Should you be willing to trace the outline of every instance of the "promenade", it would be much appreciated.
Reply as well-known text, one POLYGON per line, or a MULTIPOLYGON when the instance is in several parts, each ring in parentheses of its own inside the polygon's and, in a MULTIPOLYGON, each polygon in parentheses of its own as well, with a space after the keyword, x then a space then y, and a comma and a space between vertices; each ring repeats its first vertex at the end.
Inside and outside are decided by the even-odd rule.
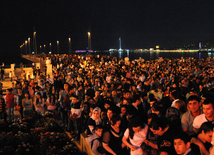
MULTIPOLYGON (((3 95, 5 95, 6 94, 6 90, 12 87, 12 83, 10 78, 9 77, 9 73, 7 72, 5 72, 5 77, 3 81, 0 82, 3 84, 3 95)), ((21 78, 21 69, 15 69, 17 70, 13 73, 15 73, 14 78, 17 76, 20 78, 21 78)))

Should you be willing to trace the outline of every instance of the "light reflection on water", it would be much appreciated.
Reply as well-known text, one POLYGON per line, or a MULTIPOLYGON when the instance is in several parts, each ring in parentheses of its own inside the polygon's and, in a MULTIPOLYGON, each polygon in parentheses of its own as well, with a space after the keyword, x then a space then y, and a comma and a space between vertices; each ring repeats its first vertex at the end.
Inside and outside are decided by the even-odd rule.
MULTIPOLYGON (((163 52, 145 51, 138 51, 131 50, 127 51, 121 51, 105 52, 106 54, 114 57, 122 58, 129 57, 130 60, 138 59, 141 58, 147 60, 151 60, 155 59, 159 57, 168 58, 175 58, 188 57, 201 58, 205 58, 209 57, 208 53, 204 52, 172 52, 163 52)), ((214 58, 214 55, 210 55, 213 56, 214 58)), ((102 54, 104 53, 102 52, 101 52, 102 54)))

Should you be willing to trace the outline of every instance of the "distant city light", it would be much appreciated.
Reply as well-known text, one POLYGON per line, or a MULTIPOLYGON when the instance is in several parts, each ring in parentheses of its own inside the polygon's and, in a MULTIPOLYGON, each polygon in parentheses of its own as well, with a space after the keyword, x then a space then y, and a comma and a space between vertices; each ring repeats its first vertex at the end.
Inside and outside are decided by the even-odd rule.
POLYGON ((93 52, 93 50, 78 50, 74 51, 77 53, 81 53, 89 51, 87 52, 93 52))
POLYGON ((48 53, 51 54, 51 51, 48 53))
POLYGON ((35 54, 35 52, 32 52, 32 54, 35 54))

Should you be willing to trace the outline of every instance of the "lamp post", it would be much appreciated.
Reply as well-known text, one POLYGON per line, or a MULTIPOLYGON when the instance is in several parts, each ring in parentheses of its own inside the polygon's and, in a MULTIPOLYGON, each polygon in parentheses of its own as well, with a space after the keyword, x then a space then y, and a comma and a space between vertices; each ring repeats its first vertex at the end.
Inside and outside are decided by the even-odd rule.
POLYGON ((25 40, 26 53, 27 56, 27 40, 25 40))
POLYGON ((36 55, 37 53, 37 49, 36 36, 36 32, 34 32, 33 37, 33 49, 35 53, 36 55))
POLYGON ((46 45, 44 43, 44 54, 46 51, 46 45))
POLYGON ((42 46, 40 44, 40 53, 42 53, 42 46))
POLYGON ((69 54, 71 54, 71 38, 68 38, 69 42, 69 54))
POLYGON ((92 33, 88 32, 88 50, 91 50, 91 34, 92 33))
POLYGON ((50 53, 51 51, 51 43, 49 43, 50 49, 50 53))
POLYGON ((30 36, 28 39, 28 51, 30 55, 31 53, 31 48, 30 45, 31 47, 30 42, 30 36))
POLYGON ((59 41, 57 41, 57 54, 59 54, 59 41))
POLYGON ((23 53, 22 50, 23 45, 20 45, 20 53, 22 54, 23 53))

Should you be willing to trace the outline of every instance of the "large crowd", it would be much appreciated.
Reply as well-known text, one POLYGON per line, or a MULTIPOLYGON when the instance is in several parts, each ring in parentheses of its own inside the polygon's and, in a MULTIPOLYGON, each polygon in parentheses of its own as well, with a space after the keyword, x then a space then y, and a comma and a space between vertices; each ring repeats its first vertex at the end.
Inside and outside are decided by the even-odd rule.
POLYGON ((109 56, 91 55, 72 55, 42 55, 43 59, 51 59, 52 67, 52 75, 47 75, 38 68, 33 68, 33 79, 23 71, 22 76, 12 79, 12 88, 7 90, 6 96, 0 96, 0 118, 9 123, 14 121, 14 109, 19 111, 21 118, 32 116, 34 113, 43 114, 47 111, 53 114, 59 121, 60 125, 78 139, 81 133, 86 133, 88 136, 87 141, 96 155, 104 154, 109 155, 129 154, 134 155, 172 155, 176 154, 187 155, 210 155, 214 144, 214 138, 212 139, 214 124, 214 59, 210 58, 204 59, 184 58, 166 59, 160 58, 155 60, 147 61, 141 59, 129 61, 127 58, 123 59, 109 56))

